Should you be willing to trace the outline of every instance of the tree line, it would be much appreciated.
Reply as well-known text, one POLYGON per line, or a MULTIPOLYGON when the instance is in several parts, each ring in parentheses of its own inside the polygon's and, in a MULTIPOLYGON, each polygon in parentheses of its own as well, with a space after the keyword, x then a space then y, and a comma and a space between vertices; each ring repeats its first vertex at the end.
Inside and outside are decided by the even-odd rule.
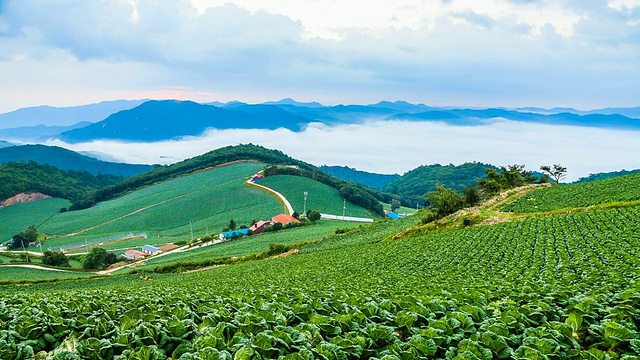
POLYGON ((564 179, 567 170, 564 166, 557 164, 550 166, 545 165, 540 167, 542 174, 536 174, 531 171, 526 170, 524 165, 514 164, 515 165, 502 166, 498 169, 488 167, 485 171, 485 177, 477 181, 478 185, 469 185, 460 192, 453 189, 448 188, 441 184, 436 184, 436 190, 429 192, 425 195, 425 199, 429 206, 429 211, 423 216, 423 223, 431 222, 446 216, 466 207, 474 206, 482 200, 493 196, 503 191, 529 184, 542 183, 549 183, 551 178, 557 183, 564 179))

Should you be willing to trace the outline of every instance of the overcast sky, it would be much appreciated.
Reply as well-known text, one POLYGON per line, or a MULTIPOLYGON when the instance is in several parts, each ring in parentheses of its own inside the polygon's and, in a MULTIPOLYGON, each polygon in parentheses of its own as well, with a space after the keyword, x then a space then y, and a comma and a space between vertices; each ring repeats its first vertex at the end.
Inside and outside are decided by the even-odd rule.
POLYGON ((60 106, 85 104, 104 100, 155 98, 259 102, 289 97, 302 101, 316 100, 326 104, 351 103, 372 103, 382 100, 401 100, 432 105, 473 106, 568 106, 585 109, 612 106, 640 106, 640 0, 393 0, 240 0, 231 2, 223 0, 0 0, 0 112, 41 104, 60 106))

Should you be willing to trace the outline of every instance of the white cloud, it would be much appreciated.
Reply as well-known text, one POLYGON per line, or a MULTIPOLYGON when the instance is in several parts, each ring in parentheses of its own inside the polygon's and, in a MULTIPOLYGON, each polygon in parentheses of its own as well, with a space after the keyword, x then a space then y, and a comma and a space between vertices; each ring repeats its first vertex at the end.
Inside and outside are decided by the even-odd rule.
POLYGON ((403 173, 421 165, 437 163, 444 164, 476 161, 498 165, 525 164, 529 170, 537 170, 540 165, 559 163, 569 168, 567 180, 575 180, 590 173, 640 168, 640 162, 630 154, 640 154, 640 133, 567 126, 555 126, 504 121, 485 126, 469 127, 451 126, 434 122, 372 121, 359 125, 328 126, 316 123, 300 133, 282 129, 274 131, 264 130, 237 130, 211 131, 204 136, 158 143, 127 143, 104 141, 69 145, 57 141, 50 144, 66 147, 76 151, 93 151, 108 154, 113 158, 123 162, 138 163, 172 163, 225 146, 248 142, 280 150, 293 157, 317 165, 343 165, 378 173, 403 173))
POLYGON ((5 1, 0 16, 0 113, 29 105, 81 103, 124 97, 143 92, 139 99, 178 89, 195 100, 225 100, 264 101, 287 97, 331 103, 361 103, 400 99, 437 105, 496 106, 572 106, 576 107, 635 106, 640 97, 638 60, 640 48, 637 25, 638 9, 632 1, 534 1, 514 0, 396 1, 236 0, 180 0, 168 1, 138 0, 68 3, 43 0, 21 1, 5 1))

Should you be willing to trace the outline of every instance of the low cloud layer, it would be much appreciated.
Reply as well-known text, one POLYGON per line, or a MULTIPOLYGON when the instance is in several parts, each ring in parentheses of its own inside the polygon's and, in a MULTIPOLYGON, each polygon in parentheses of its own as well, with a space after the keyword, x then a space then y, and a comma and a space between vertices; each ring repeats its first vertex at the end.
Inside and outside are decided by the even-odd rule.
POLYGON ((536 170, 541 165, 559 163, 568 168, 567 180, 572 181, 591 173, 640 168, 640 162, 634 154, 640 154, 640 133, 580 127, 543 125, 509 121, 505 120, 484 126, 470 127, 452 126, 435 122, 373 121, 355 125, 331 126, 313 124, 300 133, 282 129, 273 131, 265 130, 238 130, 210 131, 204 136, 157 143, 125 143, 109 141, 99 141, 71 145, 56 141, 48 143, 73 150, 105 154, 110 160, 130 163, 169 164, 229 145, 252 143, 280 150, 293 157, 317 165, 341 165, 378 173, 404 173, 421 165, 434 164, 458 164, 475 161, 497 165, 525 164, 529 170, 536 170))

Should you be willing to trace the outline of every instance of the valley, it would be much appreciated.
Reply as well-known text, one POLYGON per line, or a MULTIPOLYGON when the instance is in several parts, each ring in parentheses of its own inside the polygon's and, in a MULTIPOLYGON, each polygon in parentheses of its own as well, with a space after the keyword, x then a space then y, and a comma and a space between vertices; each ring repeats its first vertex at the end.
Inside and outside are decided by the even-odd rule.
MULTIPOLYGON (((45 247, 67 247, 70 267, 51 267, 57 271, 0 265, 1 355, 7 358, 70 356, 107 358, 202 359, 259 358, 306 359, 370 358, 385 359, 422 358, 630 358, 637 356, 640 289, 637 284, 640 266, 640 175, 634 174, 569 185, 538 183, 509 187, 475 205, 438 218, 432 205, 394 221, 345 200, 345 191, 383 198, 391 195, 331 177, 310 165, 266 149, 242 146, 223 149, 172 167, 157 169, 113 186, 119 195, 82 210, 59 212, 61 204, 68 206, 68 200, 52 198, 0 208, 0 218, 16 224, 5 235, 31 225, 26 219, 35 219, 45 247), (216 234, 233 223, 238 226, 269 219, 286 210, 273 195, 245 184, 249 179, 281 194, 298 214, 311 209, 328 214, 368 217, 375 221, 369 224, 321 219, 314 225, 297 226, 221 241, 216 234), (81 243, 116 254, 145 245, 178 244, 178 249, 163 256, 142 258, 110 271, 79 270, 88 254, 84 247, 69 249, 81 243)), ((19 264, 26 254, 18 252, 0 254, 3 264, 19 264)), ((518 167, 502 167, 495 174, 516 174, 518 167)), ((41 264, 37 251, 30 253, 32 265, 41 264)))

